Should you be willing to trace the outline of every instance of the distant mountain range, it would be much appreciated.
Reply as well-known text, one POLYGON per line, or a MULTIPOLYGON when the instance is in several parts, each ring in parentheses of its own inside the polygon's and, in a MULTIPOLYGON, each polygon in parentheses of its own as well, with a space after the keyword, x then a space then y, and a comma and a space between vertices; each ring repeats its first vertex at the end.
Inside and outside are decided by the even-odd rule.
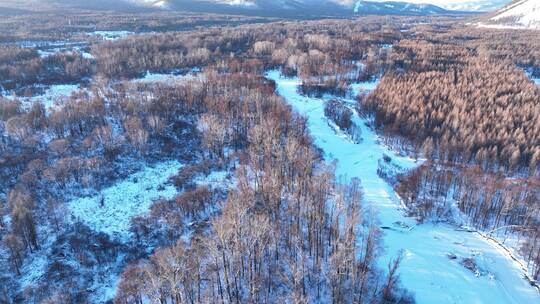
POLYGON ((453 12, 447 10, 435 5, 427 4, 414 4, 406 2, 400 2, 392 1, 384 2, 362 1, 357 1, 354 7, 353 12, 357 14, 390 14, 413 15, 426 15, 445 14, 449 14, 453 12))
POLYGON ((492 15, 490 17, 487 21, 479 24, 484 27, 501 28, 528 29, 533 29, 540 30, 540 0, 516 0, 507 6, 501 9, 492 15))
POLYGON ((177 9, 190 11, 222 13, 267 15, 288 17, 293 16, 327 15, 330 16, 352 16, 356 14, 363 15, 373 14, 380 15, 420 15, 451 14, 456 12, 447 10, 437 6, 428 4, 414 4, 405 2, 391 1, 380 2, 376 1, 332 0, 130 0, 135 4, 149 7, 173 10, 177 9))
MULTIPOLYGON (((483 12, 490 12, 495 11, 512 2, 512 0, 403 0, 413 3, 427 3, 439 6, 445 9, 450 10, 460 11, 483 12)), ((381 0, 374 0, 377 1, 383 1, 381 0)))
POLYGON ((77 8, 99 10, 124 11, 143 11, 178 10, 205 13, 216 13, 267 16, 284 17, 312 17, 327 16, 348 17, 356 15, 408 15, 412 16, 423 15, 459 14, 468 11, 480 11, 499 7, 510 0, 407 0, 411 2, 375 0, 240 0, 90 0, 86 1, 82 0, 0 0, 0 6, 7 3, 6 7, 32 9, 38 7, 52 10, 59 7, 64 8, 77 8), (433 4, 424 4, 423 1, 433 4))

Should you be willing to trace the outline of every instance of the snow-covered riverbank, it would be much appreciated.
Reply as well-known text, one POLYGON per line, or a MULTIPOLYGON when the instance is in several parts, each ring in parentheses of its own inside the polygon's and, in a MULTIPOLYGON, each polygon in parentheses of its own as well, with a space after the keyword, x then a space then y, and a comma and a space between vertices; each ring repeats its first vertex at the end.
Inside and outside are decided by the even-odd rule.
MULTIPOLYGON (((461 230, 446 224, 425 224, 416 226, 415 220, 406 216, 400 205, 399 199, 391 187, 377 175, 378 162, 385 155, 391 155, 394 163, 404 168, 413 168, 420 163, 411 159, 399 157, 379 143, 378 136, 366 126, 363 120, 355 115, 355 122, 361 128, 363 140, 357 145, 344 136, 338 136, 328 123, 324 115, 324 99, 311 98, 300 95, 297 89, 301 82, 299 78, 281 78, 279 71, 270 71, 266 76, 276 82, 278 93, 286 99, 293 109, 308 118, 308 124, 316 145, 324 151, 327 158, 337 160, 337 174, 361 179, 364 192, 364 200, 370 204, 378 215, 381 227, 385 227, 384 245, 386 250, 381 260, 384 265, 400 251, 404 249, 404 258, 400 271, 404 286, 414 293, 418 303, 540 303, 540 294, 523 278, 524 274, 520 266, 499 246, 487 241, 477 234, 461 230), (472 270, 462 266, 470 259, 476 263, 476 269, 472 270)), ((354 90, 375 88, 372 83, 366 86, 360 85, 353 86, 354 90)))

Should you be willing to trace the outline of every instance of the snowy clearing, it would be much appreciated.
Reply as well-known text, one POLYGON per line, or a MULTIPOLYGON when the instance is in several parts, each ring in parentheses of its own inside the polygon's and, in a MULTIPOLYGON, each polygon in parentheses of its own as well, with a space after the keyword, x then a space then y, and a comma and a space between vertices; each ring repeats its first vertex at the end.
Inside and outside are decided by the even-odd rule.
POLYGON ((203 75, 199 73, 202 71, 198 68, 194 68, 186 74, 183 74, 179 72, 165 73, 154 73, 147 71, 145 75, 141 78, 133 80, 134 82, 139 83, 158 83, 173 84, 177 82, 184 82, 194 80, 203 79, 203 75))
POLYGON ((95 32, 85 33, 92 36, 98 36, 105 40, 111 41, 119 39, 124 38, 132 34, 133 34, 133 32, 127 31, 93 31, 95 32))
POLYGON ((494 24, 487 24, 483 23, 479 22, 481 23, 477 23, 477 26, 481 28, 494 29, 509 30, 507 29, 516 30, 524 30, 531 29, 524 26, 518 25, 514 25, 494 24))
POLYGON ((17 99, 21 101, 24 108, 29 109, 34 103, 39 102, 43 103, 47 111, 50 111, 51 109, 61 105, 65 99, 69 98, 73 93, 81 89, 79 85, 69 84, 62 84, 58 85, 52 85, 45 89, 43 93, 31 97, 17 96, 14 92, 8 91, 3 92, 5 98, 12 99, 17 99))
MULTIPOLYGON (((415 167, 420 164, 411 159, 398 156, 380 143, 378 136, 365 125, 365 121, 355 114, 354 121, 361 129, 363 139, 358 145, 343 136, 336 136, 336 132, 329 125, 324 115, 324 99, 311 98, 300 95, 297 89, 301 82, 299 78, 282 78, 279 71, 267 72, 267 77, 276 82, 278 93, 286 99, 296 111, 308 118, 308 125, 316 145, 324 151, 328 160, 334 159, 338 161, 336 174, 350 178, 357 177, 361 179, 364 195, 364 199, 378 216, 381 227, 385 227, 384 243, 386 251, 380 260, 381 266, 385 265, 403 249, 405 254, 400 269, 403 285, 414 293, 418 303, 540 303, 540 293, 525 280, 522 268, 500 247, 476 234, 445 224, 426 224, 418 225, 414 219, 407 217, 401 207, 400 200, 390 185, 377 175, 378 162, 385 155, 392 155, 392 162, 406 169, 415 167)), ((374 89, 375 83, 352 85, 356 93, 360 89, 374 89)))
POLYGON ((178 161, 167 161, 155 165, 147 167, 141 171, 133 174, 124 180, 108 188, 104 189, 97 195, 90 197, 84 197, 73 200, 68 203, 68 207, 74 217, 86 224, 95 231, 104 232, 111 236, 126 240, 130 238, 129 226, 131 218, 137 215, 142 214, 148 211, 153 201, 160 198, 171 199, 178 193, 174 185, 167 184, 168 179, 177 173, 182 166, 178 161))

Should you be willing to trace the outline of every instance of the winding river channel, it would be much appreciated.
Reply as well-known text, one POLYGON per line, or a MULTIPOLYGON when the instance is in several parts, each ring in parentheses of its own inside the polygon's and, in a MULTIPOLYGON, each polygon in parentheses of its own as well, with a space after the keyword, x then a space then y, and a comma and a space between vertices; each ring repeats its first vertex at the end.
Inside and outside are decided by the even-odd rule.
MULTIPOLYGON (((324 105, 327 98, 313 98, 301 95, 297 90, 302 81, 297 78, 283 78, 279 71, 270 71, 265 76, 276 82, 277 92, 299 113, 307 117, 309 128, 317 146, 323 150, 328 160, 337 160, 336 174, 349 178, 357 177, 361 179, 364 195, 365 204, 377 214, 381 227, 388 227, 384 231, 384 243, 385 251, 380 260, 381 266, 385 265, 402 250, 405 255, 400 269, 402 281, 405 287, 413 293, 418 303, 440 304, 447 303, 540 303, 540 293, 524 278, 525 270, 503 248, 475 233, 466 231, 447 224, 434 224, 430 223, 418 225, 414 219, 407 217, 396 194, 390 185, 377 175, 378 162, 385 155, 391 156, 392 162, 405 169, 421 165, 420 161, 399 156, 380 143, 377 134, 367 127, 364 120, 355 114, 354 121, 361 128, 363 141, 355 143, 332 127, 324 115, 324 105), (474 272, 462 265, 461 261, 467 258, 473 259, 477 263, 478 271, 474 272)), ((377 83, 353 84, 353 92, 362 89, 373 90, 377 83)), ((350 103, 354 100, 341 99, 343 102, 350 103)))

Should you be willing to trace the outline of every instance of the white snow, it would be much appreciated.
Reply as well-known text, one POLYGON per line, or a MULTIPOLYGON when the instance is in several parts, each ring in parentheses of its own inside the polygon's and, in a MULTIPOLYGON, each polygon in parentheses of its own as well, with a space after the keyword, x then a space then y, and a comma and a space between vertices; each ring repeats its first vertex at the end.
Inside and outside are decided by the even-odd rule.
POLYGON ((116 292, 117 286, 119 282, 119 275, 117 272, 119 268, 124 262, 125 257, 124 254, 119 254, 116 261, 106 266, 110 271, 103 276, 95 275, 93 284, 91 288, 94 292, 92 292, 91 297, 90 303, 106 303, 114 299, 116 292))
POLYGON ((88 43, 84 41, 77 41, 60 40, 56 41, 21 41, 10 43, 4 43, 7 45, 18 45, 25 48, 33 48, 37 49, 38 55, 43 58, 56 54, 61 53, 74 53, 76 52, 81 53, 82 57, 86 59, 93 59, 94 57, 89 53, 83 50, 88 47, 88 43))
POLYGON ((195 68, 188 73, 184 75, 177 73, 154 73, 147 71, 144 77, 134 80, 134 82, 143 83, 155 83, 157 82, 162 83, 173 84, 177 82, 191 81, 192 80, 203 79, 204 76, 201 74, 199 74, 200 70, 201 69, 195 68))
MULTIPOLYGON (((364 120, 355 115, 355 123, 361 128, 363 140, 359 144, 355 144, 345 137, 337 136, 324 117, 324 99, 306 97, 299 94, 297 88, 302 82, 297 78, 282 78, 279 71, 273 71, 266 73, 268 78, 276 81, 278 92, 292 105, 295 110, 308 118, 308 125, 316 145, 324 151, 327 159, 337 159, 336 173, 350 178, 357 177, 361 179, 364 195, 364 200, 378 216, 381 226, 386 226, 384 239, 385 251, 380 263, 384 266, 403 249, 406 253, 400 269, 403 285, 413 292, 418 303, 436 304, 453 303, 540 303, 540 293, 523 278, 524 273, 520 266, 500 247, 484 239, 477 234, 458 229, 448 224, 427 224, 417 225, 415 220, 406 216, 404 211, 400 206, 400 199, 389 185, 377 175, 378 161, 385 154, 391 156, 393 162, 404 168, 412 168, 420 164, 411 159, 400 157, 381 144, 376 134, 366 126, 364 120), (479 276, 458 263, 463 258, 473 258, 481 271, 479 276), (447 257, 449 253, 456 255, 457 259, 453 261, 447 257)), ((362 84, 356 84, 352 87, 357 93, 362 84)), ((364 87, 372 89, 376 84, 370 83, 364 87)))
MULTIPOLYGON (((468 11, 488 11, 497 9, 510 2, 512 0, 407 0, 406 3, 423 4, 431 4, 436 5, 443 8, 451 10, 468 11)), ((369 0, 371 1, 380 2, 384 2, 389 0, 369 0)), ((359 4, 363 1, 358 1, 359 4)))
MULTIPOLYGON (((147 213, 153 202, 160 198, 171 199, 179 193, 172 184, 168 184, 169 178, 176 174, 183 165, 177 161, 166 161, 152 166, 146 167, 142 170, 129 176, 125 179, 108 188, 104 189, 94 196, 75 199, 67 204, 69 210, 74 217, 79 219, 93 229, 97 231, 104 232, 125 242, 129 242, 132 236, 129 230, 130 221, 132 217, 147 213), (105 205, 101 207, 102 197, 105 205)), ((114 298, 119 276, 115 271, 123 262, 124 257, 120 255, 115 263, 109 265, 111 272, 103 277, 95 278, 91 303, 104 303, 114 298)), ((207 185, 215 189, 220 188, 227 189, 235 185, 235 180, 231 177, 230 171, 213 171, 206 175, 198 176, 194 181, 200 185, 207 185)), ((189 238, 191 231, 187 230, 184 237, 189 238)))
POLYGON ((505 29, 520 30, 527 29, 526 27, 518 25, 514 25, 496 24, 488 24, 480 22, 476 25, 481 28, 496 29, 505 29))
POLYGON ((74 217, 80 220, 94 230, 106 233, 113 237, 117 237, 123 240, 128 240, 131 234, 129 230, 131 217, 148 212, 152 202, 160 198, 171 199, 178 193, 174 185, 167 183, 168 179, 177 173, 182 166, 178 161, 165 161, 145 168, 141 171, 131 175, 126 179, 108 188, 104 189, 97 195, 90 197, 84 197, 73 200, 68 203, 68 208, 74 217), (103 207, 100 205, 103 198, 103 207))
POLYGON ((252 0, 218 0, 218 2, 229 5, 234 6, 252 7, 256 7, 257 6, 255 2, 252 0))
POLYGON ((510 18, 515 20, 509 25, 506 21, 503 26, 517 27, 533 29, 540 29, 540 1, 536 0, 520 0, 500 10, 496 16, 490 19, 495 22, 510 18))
POLYGON ((72 95, 72 94, 80 89, 79 85, 65 84, 61 84, 59 85, 53 85, 49 87, 41 94, 31 97, 17 96, 12 92, 3 92, 5 98, 12 99, 16 98, 21 101, 23 106, 26 108, 30 108, 33 103, 39 102, 43 103, 47 111, 58 106, 62 105, 64 101, 72 95))
POLYGON ((57 102, 61 102, 61 99, 71 96, 71 94, 80 89, 78 85, 62 84, 64 85, 54 85, 47 89, 44 94, 30 98, 30 100, 34 102, 38 101, 42 101, 47 109, 53 108, 57 102))
POLYGON ((359 95, 357 94, 361 91, 371 91, 375 89, 377 87, 379 80, 372 80, 374 81, 359 83, 355 83, 351 85, 351 87, 354 96, 359 95))
POLYGON ((538 85, 540 86, 540 77, 538 78, 534 77, 532 71, 529 69, 525 69, 524 71, 527 76, 534 82, 538 85))
MULTIPOLYGON (((23 288, 28 286, 40 280, 43 275, 44 275, 49 262, 47 254, 50 250, 49 246, 46 247, 44 246, 43 249, 33 254, 28 258, 24 262, 23 266, 21 270, 22 275, 19 282, 23 288)), ((52 247, 52 242, 48 242, 44 245, 51 245, 52 247)))
POLYGON ((102 39, 110 41, 119 39, 124 38, 134 33, 127 31, 93 31, 95 32, 87 33, 87 34, 96 36, 100 36, 102 39))
POLYGON ((230 176, 230 172, 223 170, 221 171, 213 171, 209 174, 205 176, 200 176, 195 179, 195 183, 199 185, 207 185, 213 188, 229 189, 235 186, 235 180, 230 176))
POLYGON ((71 47, 67 46, 65 47, 50 48, 38 49, 37 51, 40 57, 44 58, 47 57, 57 54, 62 53, 80 53, 83 58, 86 59, 94 59, 94 57, 91 53, 81 50, 84 48, 80 47, 76 46, 77 47, 71 47))

